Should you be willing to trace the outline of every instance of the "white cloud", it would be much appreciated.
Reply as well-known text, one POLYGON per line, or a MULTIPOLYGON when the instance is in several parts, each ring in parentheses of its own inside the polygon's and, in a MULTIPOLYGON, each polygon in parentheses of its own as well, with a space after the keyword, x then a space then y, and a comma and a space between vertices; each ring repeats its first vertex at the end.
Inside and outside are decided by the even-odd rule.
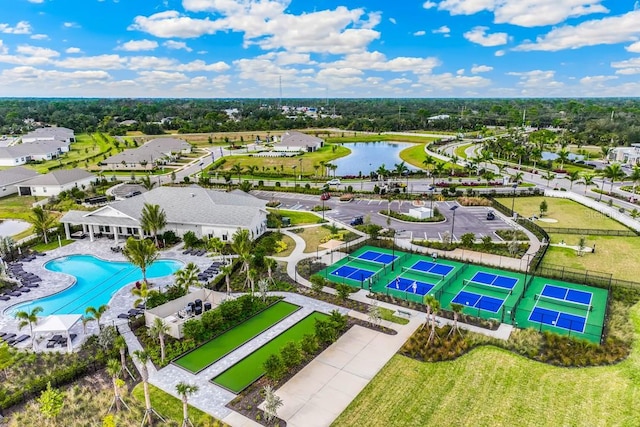
POLYGON ((527 42, 517 46, 514 50, 527 51, 557 51, 567 49, 576 49, 582 47, 603 44, 613 44, 637 40, 640 36, 640 28, 638 24, 640 20, 640 10, 613 17, 608 17, 598 20, 585 21, 575 26, 566 26, 555 28, 545 35, 537 38, 535 42, 527 42))
POLYGON ((7 34, 31 34, 32 29, 28 21, 20 21, 14 26, 4 23, 0 23, 0 32, 7 34))
POLYGON ((0 40, 0 55, 6 55, 8 53, 8 49, 4 44, 2 40, 0 40))
POLYGON ((640 74, 640 57, 636 57, 630 59, 621 61, 613 62, 610 64, 612 68, 616 69, 616 74, 621 75, 631 75, 640 74))
POLYGON ((598 86, 602 86, 602 83, 612 80, 618 79, 618 77, 616 76, 612 76, 598 75, 596 76, 588 76, 581 78, 579 82, 583 85, 592 86, 596 85, 598 86))
POLYGON ((73 54, 82 53, 81 49, 77 47, 70 47, 65 50, 65 52, 68 54, 73 54))
POLYGON ((167 47, 167 48, 175 50, 179 50, 182 49, 188 51, 186 52, 191 52, 192 50, 185 42, 181 42, 172 40, 168 40, 163 43, 163 46, 167 47))
POLYGON ((472 0, 443 0, 438 5, 438 9, 448 11, 453 15, 472 15, 484 11, 494 12, 494 23, 507 23, 524 27, 532 27, 556 24, 564 21, 568 18, 577 17, 597 13, 606 13, 610 11, 600 3, 604 0, 472 0))
POLYGON ((393 24, 395 24, 393 25, 397 24, 397 22, 395 18, 389 18, 389 21, 393 24))
POLYGON ((499 33, 487 34, 486 31, 490 28, 482 26, 478 26, 463 34, 464 38, 472 42, 480 45, 486 47, 498 46, 506 44, 508 40, 508 33, 499 33))
POLYGON ((120 50, 129 51, 144 51, 153 50, 158 47, 158 42, 146 39, 141 40, 132 40, 119 45, 116 49, 120 50))
POLYGON ((474 74, 489 72, 493 70, 493 67, 485 65, 476 65, 474 64, 471 69, 471 73, 474 74))
POLYGON ((422 36, 426 35, 426 31, 422 30, 421 30, 414 32, 413 35, 416 36, 422 36))
POLYGON ((555 71, 551 70, 532 70, 525 72, 508 72, 507 75, 519 77, 520 80, 518 85, 528 89, 536 89, 535 93, 544 93, 544 89, 551 89, 564 86, 563 83, 555 80, 555 71))
POLYGON ((29 56, 34 57, 51 58, 58 57, 60 54, 56 51, 48 48, 44 48, 36 46, 28 45, 21 45, 16 48, 16 52, 20 54, 29 56))
POLYGON ((625 51, 626 50, 629 52, 636 53, 640 53, 640 42, 635 42, 630 45, 625 47, 625 51))
POLYGON ((139 71, 139 76, 136 81, 149 86, 157 86, 181 82, 188 81, 189 79, 185 74, 177 72, 171 72, 152 70, 154 71, 139 71))
POLYGON ((476 88, 485 87, 491 84, 491 81, 485 78, 478 76, 470 76, 456 75, 449 73, 444 73, 436 75, 432 74, 421 75, 419 78, 419 82, 429 87, 432 91, 435 90, 449 92, 457 88, 476 88))
POLYGON ((493 54, 497 57, 501 57, 505 55, 506 54, 505 50, 498 50, 493 54))
POLYGON ((123 69, 127 63, 127 59, 115 54, 109 54, 107 55, 88 56, 78 57, 68 57, 62 60, 56 61, 55 65, 62 68, 73 69, 88 69, 95 68, 108 70, 115 69, 123 69))
POLYGON ((45 40, 49 39, 49 36, 46 34, 32 34, 30 37, 30 39, 37 40, 45 40))
POLYGON ((410 72, 418 74, 430 73, 433 69, 441 64, 440 60, 434 57, 427 57, 423 58, 413 57, 397 57, 389 60, 385 55, 377 51, 372 52, 365 52, 356 54, 346 55, 343 59, 320 65, 325 68, 353 68, 361 70, 387 71, 394 72, 410 72))
POLYGON ((324 10, 296 15, 285 12, 291 0, 245 0, 241 2, 226 0, 184 0, 183 5, 186 10, 200 12, 211 12, 217 19, 203 18, 195 18, 172 11, 167 11, 148 16, 136 16, 129 30, 143 31, 158 37, 168 38, 172 37, 193 38, 222 31, 235 31, 244 33, 245 47, 254 44, 266 50, 281 49, 297 52, 311 52, 341 54, 363 51, 370 42, 379 38, 381 33, 372 29, 380 23, 381 14, 377 12, 366 13, 364 9, 349 9, 341 5, 333 10, 324 10))
POLYGON ((64 22, 63 25, 64 28, 80 28, 80 25, 74 22, 64 22))
POLYGON ((43 0, 28 0, 30 3, 39 4, 43 3, 45 1, 43 0))
POLYGON ((432 33, 437 34, 443 34, 448 35, 451 31, 449 27, 445 25, 442 26, 436 29, 432 30, 432 33))
POLYGON ((425 9, 429 9, 433 8, 437 6, 437 4, 432 1, 428 1, 430 0, 423 2, 423 8, 425 9))

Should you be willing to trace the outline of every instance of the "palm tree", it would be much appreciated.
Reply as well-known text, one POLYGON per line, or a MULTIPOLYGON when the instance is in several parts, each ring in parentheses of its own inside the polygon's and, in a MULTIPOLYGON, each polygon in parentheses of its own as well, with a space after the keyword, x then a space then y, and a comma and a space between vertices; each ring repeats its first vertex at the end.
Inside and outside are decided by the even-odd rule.
POLYGON ((408 170, 408 168, 405 164, 405 161, 402 161, 402 162, 394 164, 394 170, 396 173, 399 180, 401 178, 403 173, 408 170))
POLYGON ((249 175, 253 177, 255 174, 255 172, 260 168, 256 165, 248 165, 250 166, 246 166, 246 170, 249 175))
POLYGON ((115 403, 116 411, 120 411, 122 399, 120 395, 119 386, 120 378, 119 380, 120 368, 120 362, 116 359, 109 359, 107 362, 106 370, 109 375, 112 379, 112 383, 114 392, 114 398, 113 402, 115 403))
POLYGON ((318 171, 320 169, 321 165, 319 164, 315 164, 313 165, 314 171, 314 177, 317 177, 318 171))
POLYGON ((18 327, 22 329, 23 327, 28 325, 30 329, 30 333, 32 341, 32 346, 34 353, 36 350, 36 342, 33 333, 33 325, 37 324, 39 319, 38 314, 44 310, 39 306, 34 308, 30 311, 19 311, 15 313, 15 318, 20 320, 18 327))
POLYGON ((633 183, 633 192, 635 195, 636 191, 637 183, 640 182, 640 167, 639 165, 635 165, 629 177, 629 178, 633 183))
POLYGON ((512 180, 516 183, 518 184, 521 183, 524 177, 524 173, 519 171, 512 175, 512 180))
POLYGON ((148 174, 147 176, 143 176, 141 179, 141 185, 148 191, 152 190, 155 186, 156 184, 157 183, 152 181, 150 176, 148 174))
POLYGON ((137 359, 140 364, 140 370, 141 378, 143 383, 143 387, 145 399, 145 415, 142 423, 144 423, 145 419, 150 427, 153 423, 152 415, 153 409, 151 403, 148 383, 149 375, 147 363, 151 361, 151 357, 146 351, 142 350, 135 350, 132 355, 137 359))
POLYGON ((232 271, 232 264, 228 264, 230 265, 225 265, 220 268, 221 275, 222 274, 223 274, 225 278, 226 290, 227 295, 231 294, 230 283, 230 275, 232 271))
POLYGON ((272 258, 265 258, 264 260, 264 264, 267 269, 268 278, 272 283, 273 281, 273 277, 272 277, 274 269, 277 267, 277 261, 272 258))
POLYGON ((175 284, 185 289, 185 293, 189 293, 189 287, 198 283, 198 273, 200 273, 200 270, 196 264, 190 261, 185 268, 178 270, 175 274, 175 284))
POLYGON ((554 178, 555 180, 555 173, 552 171, 548 171, 541 177, 547 181, 547 187, 551 186, 550 185, 550 180, 551 182, 554 178))
POLYGON ((428 343, 432 342, 436 335, 435 329, 436 325, 436 314, 438 311, 440 307, 440 302, 436 299, 434 297, 434 301, 432 301, 432 305, 431 306, 432 310, 431 317, 432 317, 431 322, 431 331, 428 339, 428 343))
POLYGON ((595 176, 594 174, 590 174, 582 177, 582 181, 585 186, 584 194, 586 195, 587 191, 589 186, 594 185, 594 180, 595 176))
POLYGON ((564 166, 565 162, 569 160, 569 151, 565 149, 561 149, 556 153, 558 156, 557 161, 558 159, 561 163, 560 169, 564 171, 564 166))
POLYGON ((206 240, 205 245, 207 249, 208 250, 212 252, 216 255, 217 255, 221 254, 223 247, 224 249, 225 244, 220 238, 216 237, 213 237, 206 240))
POLYGON ((606 166, 603 172, 604 177, 611 180, 611 184, 610 193, 612 192, 613 186, 616 180, 620 180, 626 176, 619 163, 613 163, 606 166))
POLYGON ((451 309, 453 312, 454 319, 453 320, 453 327, 449 334, 451 335, 457 331, 458 331, 458 321, 459 317, 462 312, 464 305, 455 303, 451 303, 451 309))
POLYGON ((385 177, 386 176, 390 173, 389 172, 386 168, 384 163, 376 170, 376 174, 378 175, 379 180, 380 180, 384 181, 385 177))
POLYGON ((251 295, 253 295, 255 291, 255 281, 258 276, 258 272, 255 268, 250 268, 247 272, 247 281, 248 281, 250 285, 251 295))
POLYGON ((126 259, 141 270, 143 278, 143 282, 147 283, 146 274, 147 268, 157 259, 159 255, 157 247, 152 241, 146 239, 138 240, 129 236, 122 252, 126 259))
MULTIPOLYGON (((249 231, 246 229, 238 229, 232 237, 231 248, 238 256, 243 264, 242 271, 248 274, 249 267, 249 260, 251 256, 252 242, 250 238, 249 231)), ((248 275, 247 276, 247 280, 246 284, 248 284, 248 275)))
POLYGON ((573 170, 575 171, 570 172, 565 178, 569 180, 570 182, 570 190, 571 190, 574 183, 575 182, 581 179, 581 176, 579 171, 577 170, 573 170))
POLYGON ((157 337, 159 341, 160 345, 161 355, 161 361, 163 364, 165 357, 165 344, 164 339, 170 328, 164 321, 162 318, 156 317, 150 329, 150 333, 153 337, 157 337))
POLYGON ((606 159, 609 153, 610 149, 610 147, 606 146, 601 146, 601 153, 603 157, 603 159, 606 159))
POLYGON ((431 173, 433 169, 435 163, 436 163, 433 157, 427 154, 425 160, 423 160, 422 164, 426 166, 428 172, 431 173))
POLYGON ((45 244, 49 243, 48 242, 48 232, 55 222, 55 218, 51 216, 49 212, 44 210, 41 206, 38 206, 34 208, 33 207, 31 216, 28 218, 28 222, 32 224, 37 234, 42 234, 45 244))
POLYGON ((142 281, 144 282, 134 285, 130 293, 138 298, 133 303, 134 307, 135 307, 142 303, 144 304, 144 308, 146 311, 146 306, 149 295, 149 290, 146 281, 142 281))
POLYGON ((126 356, 127 344, 125 339, 122 335, 118 335, 115 339, 113 343, 114 348, 118 349, 120 354, 120 358, 121 370, 124 376, 124 372, 128 372, 128 369, 126 365, 126 356))
POLYGON ((140 223, 143 230, 144 231, 154 235, 155 246, 158 246, 158 232, 164 228, 167 224, 166 212, 158 205, 154 205, 145 203, 141 212, 140 223))
POLYGON ((240 181, 243 170, 242 166, 238 163, 236 163, 231 166, 230 170, 232 174, 236 174, 238 177, 238 184, 240 181))
POLYGON ((92 319, 95 319, 99 327, 99 330, 102 330, 102 326, 100 323, 101 318, 104 314, 109 308, 109 306, 107 305, 102 305, 97 308, 96 308, 92 306, 86 308, 85 313, 85 314, 89 315, 92 319))
POLYGON ((193 423, 189 420, 188 409, 188 397, 198 391, 199 387, 196 385, 189 384, 181 381, 176 386, 176 390, 182 401, 183 405, 183 418, 182 427, 186 427, 193 423))

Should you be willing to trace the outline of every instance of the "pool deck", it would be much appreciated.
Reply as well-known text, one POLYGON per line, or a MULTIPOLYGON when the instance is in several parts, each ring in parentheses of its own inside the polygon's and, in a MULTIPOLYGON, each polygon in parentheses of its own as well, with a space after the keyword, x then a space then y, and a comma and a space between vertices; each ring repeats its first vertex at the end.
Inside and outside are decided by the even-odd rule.
MULTIPOLYGON (((22 263, 24 270, 36 274, 42 278, 39 288, 34 288, 28 293, 24 293, 19 297, 13 297, 8 301, 0 301, 0 330, 20 334, 29 333, 28 327, 18 330, 18 321, 4 312, 11 306, 51 295, 66 289, 74 283, 74 278, 65 274, 47 270, 44 266, 47 262, 60 257, 75 255, 92 255, 110 261, 127 261, 121 253, 112 252, 110 248, 114 245, 114 241, 104 238, 91 242, 87 239, 75 241, 74 243, 47 252, 45 256, 38 256, 34 261, 22 263)), ((132 284, 128 284, 115 293, 109 304, 109 310, 101 317, 101 324, 121 325, 126 324, 126 320, 117 318, 118 314, 125 313, 134 306, 135 297, 131 293, 132 284)), ((206 256, 182 255, 182 245, 160 252, 160 259, 174 259, 185 263, 194 262, 199 268, 203 269, 209 266, 213 260, 206 256)), ((83 330, 82 322, 78 322, 70 331, 79 337, 73 341, 73 348, 80 348, 86 337, 98 333, 98 326, 95 321, 88 323, 86 336, 83 330)), ((160 278, 148 279, 155 289, 160 287, 165 288, 173 283, 173 274, 160 278)), ((46 349, 46 338, 38 344, 37 349, 41 351, 60 351, 67 348, 46 349)), ((27 340, 17 347, 21 348, 31 348, 31 340, 27 340)))

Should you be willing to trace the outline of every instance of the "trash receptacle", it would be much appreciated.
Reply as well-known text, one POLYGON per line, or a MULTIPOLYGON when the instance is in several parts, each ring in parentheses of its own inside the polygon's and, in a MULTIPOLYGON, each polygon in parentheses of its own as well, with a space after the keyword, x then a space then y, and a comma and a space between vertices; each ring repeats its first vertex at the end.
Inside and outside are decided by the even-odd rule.
POLYGON ((291 223, 290 217, 282 217, 282 226, 284 227, 288 227, 292 224, 291 223))

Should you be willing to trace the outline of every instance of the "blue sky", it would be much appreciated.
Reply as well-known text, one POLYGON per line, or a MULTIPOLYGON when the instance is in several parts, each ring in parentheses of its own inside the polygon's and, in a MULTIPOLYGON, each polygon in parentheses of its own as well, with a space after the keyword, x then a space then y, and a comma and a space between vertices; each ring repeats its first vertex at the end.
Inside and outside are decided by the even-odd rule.
POLYGON ((0 95, 40 97, 278 97, 282 80, 282 97, 537 97, 640 96, 640 3, 632 0, 339 0, 167 0, 0 0, 0 95))

